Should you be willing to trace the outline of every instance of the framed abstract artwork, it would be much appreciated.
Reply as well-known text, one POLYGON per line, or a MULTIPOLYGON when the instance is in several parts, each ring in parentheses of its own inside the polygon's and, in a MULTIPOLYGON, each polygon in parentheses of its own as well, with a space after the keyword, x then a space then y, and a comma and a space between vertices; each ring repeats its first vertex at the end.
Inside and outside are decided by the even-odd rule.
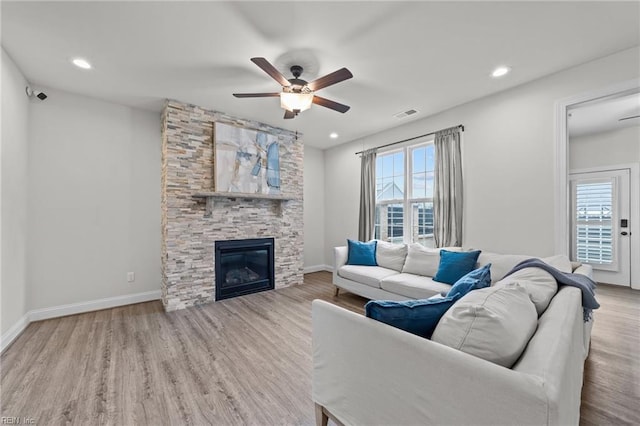
POLYGON ((254 194, 281 194, 279 141, 276 135, 255 129, 241 127, 221 122, 214 122, 214 191, 219 192, 254 194))

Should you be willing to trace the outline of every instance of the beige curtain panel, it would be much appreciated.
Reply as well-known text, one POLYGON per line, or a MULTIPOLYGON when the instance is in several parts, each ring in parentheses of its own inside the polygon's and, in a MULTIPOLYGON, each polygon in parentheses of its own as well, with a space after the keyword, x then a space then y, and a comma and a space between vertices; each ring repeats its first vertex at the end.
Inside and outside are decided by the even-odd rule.
POLYGON ((463 196, 461 145, 461 128, 457 126, 436 132, 434 141, 435 149, 434 208, 434 237, 435 247, 462 246, 463 196))
POLYGON ((359 223, 359 228, 358 239, 361 241, 368 241, 373 239, 375 215, 375 175, 376 153, 376 149, 371 149, 362 152, 361 161, 361 181, 360 200, 359 223))

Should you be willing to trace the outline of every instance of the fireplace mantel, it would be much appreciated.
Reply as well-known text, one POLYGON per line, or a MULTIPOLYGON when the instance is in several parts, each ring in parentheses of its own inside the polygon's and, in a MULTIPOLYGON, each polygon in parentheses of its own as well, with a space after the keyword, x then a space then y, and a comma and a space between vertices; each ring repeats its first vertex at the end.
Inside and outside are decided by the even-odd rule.
POLYGON ((245 199, 260 199, 279 200, 284 201, 293 200, 295 197, 286 195, 277 194, 279 195, 273 194, 246 193, 226 192, 204 192, 200 193, 196 193, 192 196, 195 198, 219 198, 234 199, 238 198, 245 199))
POLYGON ((277 202, 279 207, 278 213, 281 213, 281 203, 287 201, 293 200, 296 198, 290 195, 276 194, 243 193, 227 192, 203 192, 199 193, 196 193, 191 196, 194 198, 206 200, 206 204, 205 217, 211 217, 215 202, 216 199, 258 199, 271 200, 277 202))

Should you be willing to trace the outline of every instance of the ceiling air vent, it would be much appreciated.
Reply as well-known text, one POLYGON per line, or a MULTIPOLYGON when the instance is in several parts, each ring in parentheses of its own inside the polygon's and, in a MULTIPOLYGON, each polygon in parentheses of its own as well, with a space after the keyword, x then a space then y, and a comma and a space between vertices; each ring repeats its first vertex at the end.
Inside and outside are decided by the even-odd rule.
POLYGON ((406 111, 405 111, 395 114, 394 115, 395 118, 400 119, 404 118, 408 116, 413 115, 418 113, 418 111, 414 109, 410 109, 406 111))

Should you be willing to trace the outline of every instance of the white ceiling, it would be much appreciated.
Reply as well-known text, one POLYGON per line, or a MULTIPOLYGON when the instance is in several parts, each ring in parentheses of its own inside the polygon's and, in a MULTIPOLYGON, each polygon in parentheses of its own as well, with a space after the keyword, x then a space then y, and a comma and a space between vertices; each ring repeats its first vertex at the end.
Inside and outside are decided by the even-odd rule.
POLYGON ((159 111, 166 97, 304 133, 305 143, 322 149, 406 123, 584 62, 640 44, 640 2, 204 2, 1 2, 2 45, 31 83, 124 104, 159 111), (322 90, 319 95, 352 106, 345 115, 315 105, 292 120, 283 120, 278 98, 236 99, 232 92, 279 92, 279 85, 249 60, 253 56, 264 56, 289 78, 288 67, 298 62, 307 69, 302 77, 309 81, 345 66, 354 74, 354 78, 322 90), (513 67, 513 72, 500 80, 488 77, 493 68, 501 63, 513 67), (71 66, 71 57, 85 56, 95 67, 89 72, 71 66), (420 113, 401 120, 392 116, 410 108, 420 113), (341 137, 332 141, 327 135, 336 131, 341 137))
POLYGON ((568 131, 570 137, 578 137, 592 134, 605 132, 630 127, 640 126, 640 93, 635 93, 624 96, 615 97, 583 103, 571 109, 568 114, 568 131))

